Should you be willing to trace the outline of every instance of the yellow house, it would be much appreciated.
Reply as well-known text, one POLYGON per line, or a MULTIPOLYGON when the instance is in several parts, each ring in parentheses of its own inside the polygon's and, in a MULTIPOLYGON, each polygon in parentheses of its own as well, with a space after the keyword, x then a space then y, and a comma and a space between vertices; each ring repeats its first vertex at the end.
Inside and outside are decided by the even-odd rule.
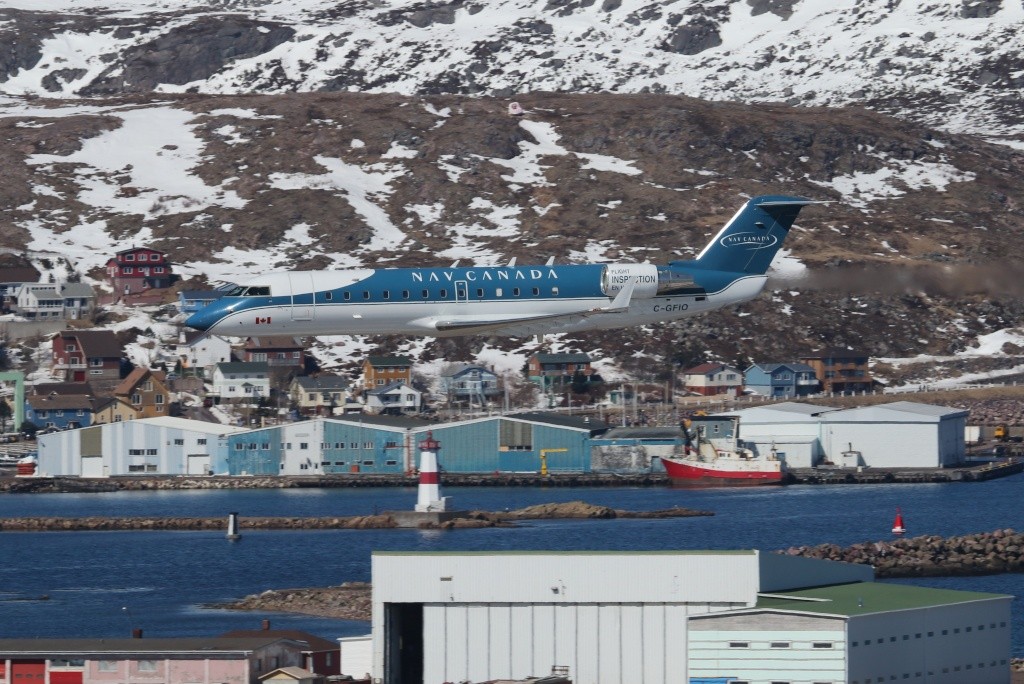
POLYGON ((97 400, 95 406, 92 420, 92 424, 99 424, 112 423, 133 420, 139 417, 138 413, 131 404, 121 397, 110 397, 97 400))

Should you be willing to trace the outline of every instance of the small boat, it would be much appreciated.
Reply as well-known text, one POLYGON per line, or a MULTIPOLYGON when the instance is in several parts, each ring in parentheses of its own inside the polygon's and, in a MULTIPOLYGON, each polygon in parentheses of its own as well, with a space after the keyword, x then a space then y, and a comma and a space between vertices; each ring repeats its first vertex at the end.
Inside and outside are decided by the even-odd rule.
POLYGON ((899 507, 896 508, 896 514, 892 530, 892 534, 902 535, 906 530, 904 524, 903 517, 901 511, 899 507))

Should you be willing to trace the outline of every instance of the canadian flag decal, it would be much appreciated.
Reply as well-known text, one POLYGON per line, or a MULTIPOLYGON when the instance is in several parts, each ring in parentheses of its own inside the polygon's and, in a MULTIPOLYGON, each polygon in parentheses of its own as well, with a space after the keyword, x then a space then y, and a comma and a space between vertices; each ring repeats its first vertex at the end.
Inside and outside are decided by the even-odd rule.
POLYGON ((270 324, 271 322, 271 317, 267 316, 269 317, 256 317, 255 321, 257 325, 258 324, 270 324))

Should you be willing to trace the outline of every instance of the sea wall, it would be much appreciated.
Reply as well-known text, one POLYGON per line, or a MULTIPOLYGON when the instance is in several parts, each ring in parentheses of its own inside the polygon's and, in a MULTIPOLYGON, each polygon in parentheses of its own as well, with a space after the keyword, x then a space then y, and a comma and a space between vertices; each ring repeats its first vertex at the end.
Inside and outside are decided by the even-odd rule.
POLYGON ((964 576, 1024 572, 1024 534, 1007 529, 954 537, 924 536, 857 544, 847 547, 829 544, 793 547, 781 552, 789 555, 874 565, 877 578, 940 576, 964 576))

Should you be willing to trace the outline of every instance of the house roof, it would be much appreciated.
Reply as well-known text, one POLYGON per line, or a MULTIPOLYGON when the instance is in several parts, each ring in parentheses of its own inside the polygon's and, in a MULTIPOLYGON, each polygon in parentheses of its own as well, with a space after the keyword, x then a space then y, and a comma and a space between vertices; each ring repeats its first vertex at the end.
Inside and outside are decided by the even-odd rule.
POLYGON ((453 378, 474 370, 493 376, 497 375, 495 372, 483 366, 476 364, 458 364, 441 373, 440 377, 453 378))
POLYGON ((216 364, 216 368, 223 373, 269 373, 269 364, 263 360, 257 362, 221 362, 216 364))
POLYGON ((306 680, 319 677, 316 674, 300 667, 291 666, 278 668, 259 677, 260 681, 265 681, 279 675, 284 675, 289 678, 296 680, 306 680))
POLYGON ((751 368, 758 368, 768 374, 773 374, 780 369, 787 369, 795 373, 797 372, 814 373, 814 369, 806 364, 795 362, 788 362, 786 363, 774 363, 752 364, 747 370, 748 373, 751 368))
POLYGON ((162 371, 158 371, 145 368, 135 368, 132 372, 121 381, 114 390, 114 395, 128 395, 141 383, 148 377, 152 377, 154 381, 164 385, 166 378, 166 374, 162 371))
POLYGON ((823 420, 835 422, 860 421, 869 422, 879 421, 898 422, 938 422, 943 419, 969 416, 969 411, 941 406, 905 401, 843 409, 829 413, 823 420))
POLYGON ((87 395, 56 395, 52 396, 32 396, 26 397, 26 404, 36 410, 54 410, 81 409, 92 410, 92 397, 87 395))
POLYGON ((591 363, 589 355, 582 353, 539 353, 534 356, 540 364, 549 363, 591 363))
POLYGON ((708 363, 703 363, 683 371, 683 375, 707 375, 724 370, 732 370, 739 373, 739 370, 733 367, 723 363, 707 362, 708 363))
POLYGON ((129 657, 134 653, 154 654, 159 653, 168 655, 200 653, 207 657, 219 654, 243 655, 284 640, 276 637, 249 638, 184 637, 180 638, 80 638, 0 639, 0 658, 50 655, 61 658, 91 654, 116 654, 120 657, 129 657))
POLYGON ((370 365, 376 368, 389 367, 403 367, 412 365, 412 361, 409 357, 403 356, 369 356, 367 360, 370 365))
POLYGON ((120 255, 129 253, 146 252, 154 252, 158 253, 162 255, 166 255, 167 253, 157 249, 146 247, 131 247, 131 248, 120 250, 114 253, 117 255, 120 255))
POLYGON ((854 583, 817 587, 792 591, 776 592, 758 597, 756 608, 793 612, 852 616, 949 605, 987 600, 1013 598, 1007 595, 977 592, 918 587, 910 585, 873 582, 858 582, 854 583))
POLYGON ((34 395, 45 396, 55 393, 59 395, 95 395, 92 386, 87 382, 50 382, 48 383, 39 383, 32 385, 29 391, 34 395))
POLYGON ((95 297, 95 291, 90 285, 83 283, 64 283, 61 287, 61 296, 66 297, 76 297, 80 298, 85 297, 95 297))
POLYGON ((296 337, 288 336, 265 336, 263 337, 253 337, 247 338, 245 345, 247 349, 257 348, 266 349, 302 349, 303 345, 296 337))
POLYGON ((86 356, 91 357, 114 358, 121 358, 123 353, 121 345, 112 331, 106 330, 67 330, 57 333, 63 338, 75 338, 86 356))
POLYGON ((339 643, 299 630, 264 629, 253 630, 233 630, 222 634, 220 638, 257 638, 276 637, 301 642, 306 642, 314 651, 336 651, 339 643))
POLYGON ((327 374, 323 373, 317 376, 300 376, 295 378, 294 381, 302 390, 320 390, 347 389, 350 384, 348 379, 334 374, 327 374))
POLYGON ((38 282, 41 274, 34 266, 29 265, 27 266, 12 266, 0 267, 0 282, 9 283, 33 283, 38 282))
POLYGON ((368 395, 379 395, 388 393, 400 389, 413 391, 417 394, 423 394, 418 390, 417 390, 403 381, 397 380, 389 383, 381 387, 366 391, 368 395))

